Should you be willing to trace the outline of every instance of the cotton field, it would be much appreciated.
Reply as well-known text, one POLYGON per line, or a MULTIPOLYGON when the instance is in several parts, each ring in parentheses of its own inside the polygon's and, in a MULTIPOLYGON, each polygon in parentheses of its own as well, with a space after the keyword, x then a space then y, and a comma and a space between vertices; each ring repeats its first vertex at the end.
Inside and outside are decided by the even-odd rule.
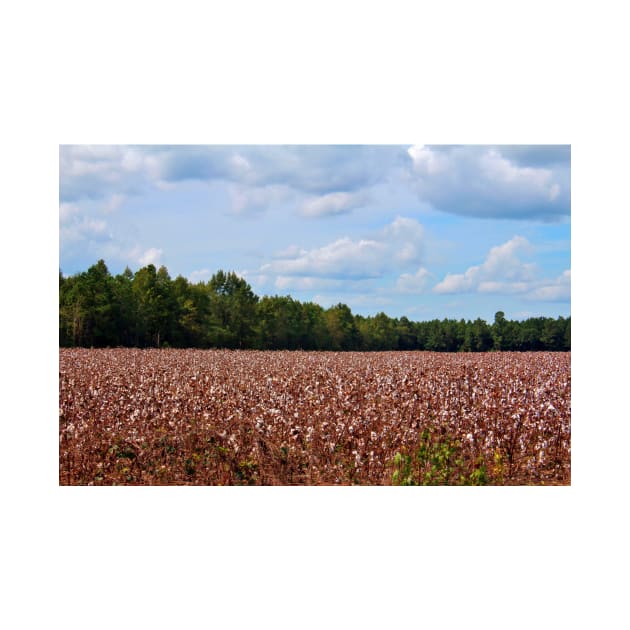
POLYGON ((570 353, 455 353, 405 352, 361 353, 203 350, 61 349, 60 353, 59 396, 59 471, 60 485, 399 485, 570 485, 571 459, 571 398, 570 353))

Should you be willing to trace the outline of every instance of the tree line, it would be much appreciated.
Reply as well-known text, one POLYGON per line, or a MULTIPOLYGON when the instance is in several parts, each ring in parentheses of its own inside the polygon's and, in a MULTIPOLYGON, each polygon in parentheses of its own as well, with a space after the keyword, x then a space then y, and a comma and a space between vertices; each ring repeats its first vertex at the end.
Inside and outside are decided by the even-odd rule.
POLYGON ((59 271, 59 344, 65 347, 170 347, 327 350, 421 350, 440 351, 543 350, 570 351, 570 318, 535 317, 520 321, 507 320, 500 310, 491 325, 479 317, 473 321, 449 319, 414 322, 405 317, 392 318, 381 312, 374 316, 354 315, 347 305, 340 303, 327 309, 313 302, 300 302, 289 296, 257 296, 246 281, 232 272, 217 271, 208 282, 192 283, 180 275, 173 280, 164 266, 147 265, 134 273, 127 267, 123 273, 113 276, 102 259, 86 271, 67 277, 59 271))

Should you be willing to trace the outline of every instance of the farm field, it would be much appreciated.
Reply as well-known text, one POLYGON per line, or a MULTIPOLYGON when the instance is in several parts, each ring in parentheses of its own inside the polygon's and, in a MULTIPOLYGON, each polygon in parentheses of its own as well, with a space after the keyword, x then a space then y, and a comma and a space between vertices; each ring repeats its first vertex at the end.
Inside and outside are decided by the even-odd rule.
POLYGON ((60 349, 59 377, 59 485, 569 485, 571 473, 571 352, 489 353, 252 351, 149 349, 60 349))

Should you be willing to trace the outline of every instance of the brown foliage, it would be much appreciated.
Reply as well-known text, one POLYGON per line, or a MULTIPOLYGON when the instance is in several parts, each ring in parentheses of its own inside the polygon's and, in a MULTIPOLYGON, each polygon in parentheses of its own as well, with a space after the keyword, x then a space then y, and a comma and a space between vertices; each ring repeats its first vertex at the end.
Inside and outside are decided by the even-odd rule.
POLYGON ((454 478, 463 482, 483 466, 489 484, 570 484, 570 353, 509 353, 457 354, 418 352, 360 353, 105 349, 60 349, 59 451, 60 485, 186 485, 391 484, 395 453, 415 455, 423 432, 456 445, 458 456, 454 478))

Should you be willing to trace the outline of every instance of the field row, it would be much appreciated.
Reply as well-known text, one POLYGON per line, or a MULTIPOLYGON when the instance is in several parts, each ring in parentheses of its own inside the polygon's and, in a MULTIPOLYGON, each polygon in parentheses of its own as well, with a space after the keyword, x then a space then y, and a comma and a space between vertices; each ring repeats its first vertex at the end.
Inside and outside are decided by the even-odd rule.
POLYGON ((209 350, 60 349, 59 414, 60 485, 162 484, 229 485, 238 484, 370 484, 570 484, 571 402, 570 353, 463 353, 391 352, 370 353, 229 351, 209 350))

